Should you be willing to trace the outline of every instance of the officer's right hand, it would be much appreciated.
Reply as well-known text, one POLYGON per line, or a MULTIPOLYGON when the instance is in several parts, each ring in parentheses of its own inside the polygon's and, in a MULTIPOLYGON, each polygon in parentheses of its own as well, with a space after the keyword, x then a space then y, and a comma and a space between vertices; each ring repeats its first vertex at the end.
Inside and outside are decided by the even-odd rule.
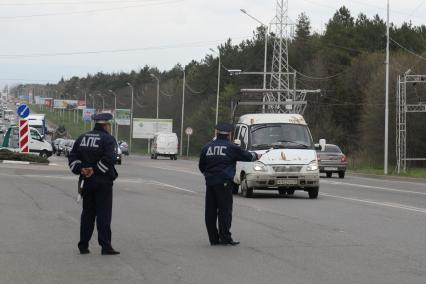
POLYGON ((262 156, 262 154, 256 153, 256 157, 258 161, 262 156))
POLYGON ((93 168, 89 167, 90 168, 84 168, 81 170, 81 174, 86 178, 90 178, 94 173, 94 172, 93 168))

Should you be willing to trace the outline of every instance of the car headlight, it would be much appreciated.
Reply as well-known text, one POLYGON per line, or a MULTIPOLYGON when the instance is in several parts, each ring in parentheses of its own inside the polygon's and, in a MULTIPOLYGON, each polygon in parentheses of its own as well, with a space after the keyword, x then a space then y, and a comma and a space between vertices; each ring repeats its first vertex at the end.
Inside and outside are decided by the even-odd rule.
POLYGON ((264 166, 266 165, 260 162, 255 162, 253 166, 254 171, 259 171, 266 172, 267 170, 266 166, 264 166))
POLYGON ((317 171, 319 169, 318 164, 319 163, 315 160, 314 160, 310 162, 307 167, 307 171, 317 171))

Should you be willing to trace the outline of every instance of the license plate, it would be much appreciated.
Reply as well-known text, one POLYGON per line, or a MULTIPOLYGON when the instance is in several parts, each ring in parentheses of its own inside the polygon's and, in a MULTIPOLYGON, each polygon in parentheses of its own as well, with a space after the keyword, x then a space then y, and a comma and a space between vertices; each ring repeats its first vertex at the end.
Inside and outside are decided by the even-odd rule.
POLYGON ((339 169, 336 167, 325 167, 324 170, 327 171, 336 171, 339 169))
POLYGON ((297 181, 295 180, 277 180, 277 185, 296 185, 297 183, 297 181))

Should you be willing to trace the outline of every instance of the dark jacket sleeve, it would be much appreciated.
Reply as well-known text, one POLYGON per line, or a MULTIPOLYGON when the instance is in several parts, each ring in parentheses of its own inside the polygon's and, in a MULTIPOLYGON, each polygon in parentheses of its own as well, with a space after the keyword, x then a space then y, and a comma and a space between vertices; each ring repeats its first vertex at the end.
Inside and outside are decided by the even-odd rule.
POLYGON ((114 169, 114 167, 116 159, 116 143, 115 139, 111 136, 105 136, 102 142, 102 152, 103 154, 101 158, 97 163, 95 167, 95 173, 102 174, 107 174, 114 169))
POLYGON ((81 173, 82 165, 81 157, 79 151, 79 146, 81 142, 81 137, 79 137, 75 142, 71 151, 68 158, 69 165, 70 169, 74 174, 78 175, 81 173))
POLYGON ((205 172, 206 168, 206 155, 205 155, 206 153, 205 148, 203 148, 200 155, 199 164, 199 170, 203 173, 205 172))
POLYGON ((236 145, 233 145, 232 148, 233 155, 233 159, 236 161, 244 161, 246 162, 255 161, 257 160, 257 156, 256 153, 243 150, 242 148, 236 145))

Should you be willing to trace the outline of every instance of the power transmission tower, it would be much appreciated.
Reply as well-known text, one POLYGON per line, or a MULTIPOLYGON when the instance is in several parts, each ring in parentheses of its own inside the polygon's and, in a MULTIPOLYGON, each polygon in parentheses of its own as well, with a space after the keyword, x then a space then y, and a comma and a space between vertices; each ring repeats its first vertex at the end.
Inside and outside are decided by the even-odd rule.
MULTIPOLYGON (((290 25, 288 19, 288 0, 277 0, 276 7, 276 14, 270 24, 270 30, 274 31, 273 55, 272 62, 271 71, 266 73, 270 77, 270 81, 269 89, 242 89, 240 92, 241 97, 244 101, 240 101, 235 105, 235 109, 239 106, 246 106, 251 107, 250 112, 255 112, 260 111, 259 106, 261 106, 261 112, 278 113, 284 113, 303 114, 307 104, 305 96, 309 93, 320 93, 320 90, 298 90, 296 87, 296 71, 290 72, 290 68, 288 58, 288 45, 290 25)), ((242 72, 239 70, 234 70, 237 75, 266 75, 264 72, 242 72)), ((237 113, 233 110, 234 118, 237 113)))
POLYGON ((268 111, 270 112, 303 114, 307 103, 305 99, 308 93, 319 93, 319 90, 298 90, 296 87, 296 79, 297 71, 291 72, 290 73, 288 57, 288 49, 289 29, 290 25, 288 19, 288 0, 277 0, 276 15, 271 23, 271 27, 275 32, 275 36, 272 63, 270 82, 270 88, 273 92, 267 92, 264 96, 264 101, 268 103, 274 102, 277 104, 268 105, 268 111))
POLYGON ((397 166, 397 173, 406 172, 407 165, 407 161, 426 161, 426 158, 414 158, 416 157, 407 158, 407 113, 426 113, 426 102, 419 102, 416 104, 407 104, 407 83, 410 83, 414 85, 420 83, 426 83, 426 75, 408 75, 412 70, 408 70, 405 74, 398 76, 398 85, 396 107, 396 144, 397 166))

